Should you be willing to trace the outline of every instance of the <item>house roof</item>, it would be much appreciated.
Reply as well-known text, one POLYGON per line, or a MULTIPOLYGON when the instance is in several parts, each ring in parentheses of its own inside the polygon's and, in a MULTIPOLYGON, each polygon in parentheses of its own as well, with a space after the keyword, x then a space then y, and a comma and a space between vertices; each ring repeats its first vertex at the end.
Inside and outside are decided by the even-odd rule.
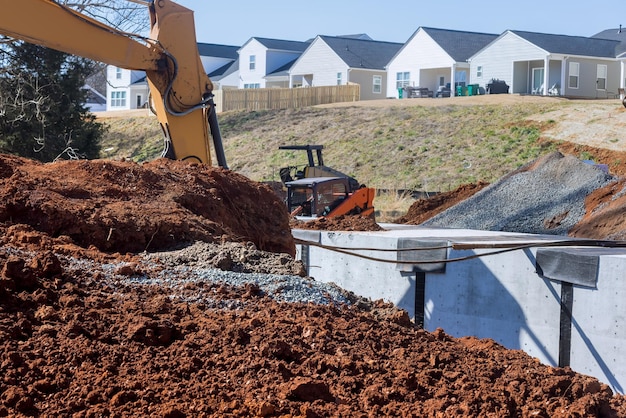
POLYGON ((498 37, 498 35, 494 34, 443 29, 424 27, 420 28, 425 32, 456 62, 465 62, 473 55, 498 37))
POLYGON ((199 55, 203 56, 212 57, 228 58, 234 60, 238 58, 238 46, 234 46, 215 44, 201 43, 197 43, 199 55))
POLYGON ((266 75, 264 78, 275 77, 288 77, 289 75, 288 71, 293 65, 297 59, 294 59, 285 64, 277 69, 271 73, 266 75))
POLYGON ((511 30, 511 32, 550 53, 607 58, 615 58, 619 53, 618 49, 620 42, 616 40, 564 35, 549 34, 511 30))
POLYGON ((273 50, 280 50, 287 51, 302 52, 308 47, 310 42, 305 42, 286 40, 273 39, 265 38, 256 37, 252 38, 256 40, 260 43, 267 48, 273 50))
POLYGON ((626 28, 622 29, 621 24, 619 28, 605 30, 594 35, 590 38, 603 39, 607 39, 621 42, 619 43, 621 44, 617 47, 616 54, 618 56, 626 52, 626 28))
POLYGON ((403 44, 397 43, 368 40, 345 37, 337 37, 320 35, 319 38, 323 40, 350 68, 357 68, 378 69, 383 70, 391 58, 399 51, 403 44))
POLYGON ((344 38, 348 38, 364 40, 373 40, 370 36, 364 33, 360 34, 353 34, 343 35, 339 35, 336 37, 344 38))
POLYGON ((217 69, 216 69, 208 74, 207 75, 211 78, 213 79, 222 78, 225 76, 230 74, 238 69, 238 65, 239 61, 235 59, 235 61, 230 62, 217 69))

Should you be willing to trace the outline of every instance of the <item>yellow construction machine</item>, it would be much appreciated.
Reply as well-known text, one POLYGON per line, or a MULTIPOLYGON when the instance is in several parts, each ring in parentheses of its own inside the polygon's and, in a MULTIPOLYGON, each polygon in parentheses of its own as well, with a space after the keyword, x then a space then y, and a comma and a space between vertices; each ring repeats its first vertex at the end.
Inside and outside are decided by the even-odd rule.
POLYGON ((212 164, 211 151, 211 137, 218 164, 227 169, 213 98, 213 84, 205 72, 198 52, 192 11, 169 0, 134 1, 144 3, 149 9, 151 30, 148 38, 126 33, 106 25, 52 0, 0 0, 0 33, 21 40, 130 70, 142 70, 146 72, 151 96, 151 107, 156 114, 165 138, 163 157, 212 164))

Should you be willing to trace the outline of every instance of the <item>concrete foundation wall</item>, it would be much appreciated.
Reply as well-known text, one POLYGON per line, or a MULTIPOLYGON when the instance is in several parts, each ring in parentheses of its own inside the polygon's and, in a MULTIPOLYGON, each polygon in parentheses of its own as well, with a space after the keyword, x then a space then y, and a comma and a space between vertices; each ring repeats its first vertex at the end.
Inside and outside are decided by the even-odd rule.
MULTIPOLYGON (((309 275, 322 282, 332 282, 363 297, 388 301, 405 310, 429 331, 440 328, 454 337, 473 336, 492 339, 510 349, 521 349, 549 366, 571 366, 575 371, 593 376, 610 385, 615 392, 623 394, 626 377, 626 364, 621 360, 626 353, 625 300, 626 294, 626 249, 589 249, 590 258, 576 257, 588 264, 597 260, 597 270, 571 266, 567 274, 593 276, 581 285, 577 277, 556 279, 537 266, 537 253, 544 243, 568 239, 561 237, 479 231, 394 227, 383 225, 395 229, 381 232, 292 231, 296 238, 308 241, 312 245, 298 245, 298 255, 308 267, 309 275), (407 247, 407 241, 410 246, 433 247, 446 243, 455 246, 444 251, 443 256, 448 262, 439 270, 433 262, 441 255, 418 251, 401 254, 398 249, 407 247), (488 255, 504 246, 524 243, 537 243, 536 247, 488 255), (359 248, 350 254, 335 251, 335 248, 359 248), (400 259, 422 261, 427 263, 404 264, 400 259), (452 261, 464 257, 474 257, 461 261, 452 261)), ((558 247, 549 251, 559 253, 558 247)))

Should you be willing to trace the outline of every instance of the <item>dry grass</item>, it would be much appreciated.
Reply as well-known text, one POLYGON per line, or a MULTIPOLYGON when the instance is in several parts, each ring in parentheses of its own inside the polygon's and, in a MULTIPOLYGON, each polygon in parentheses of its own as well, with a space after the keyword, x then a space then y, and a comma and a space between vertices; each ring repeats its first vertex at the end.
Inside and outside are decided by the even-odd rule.
MULTIPOLYGON (((480 180, 491 182, 524 164, 555 149, 559 131, 567 132, 568 112, 591 106, 622 107, 618 101, 602 103, 508 95, 493 95, 473 98, 392 100, 373 102, 361 102, 292 110, 221 113, 219 117, 227 160, 231 169, 259 181, 279 181, 278 171, 282 166, 306 164, 304 154, 278 150, 279 145, 296 144, 323 144, 325 164, 356 178, 371 187, 390 190, 408 189, 431 191, 447 191, 465 183, 473 183, 480 180), (537 141, 548 131, 553 142, 537 141)), ((132 115, 128 118, 102 119, 109 127, 109 134, 103 145, 111 158, 128 158, 139 161, 157 157, 161 150, 161 135, 155 117, 132 115)), ((385 201, 381 195, 377 202, 385 201)), ((397 204, 390 202, 390 208, 397 204)))

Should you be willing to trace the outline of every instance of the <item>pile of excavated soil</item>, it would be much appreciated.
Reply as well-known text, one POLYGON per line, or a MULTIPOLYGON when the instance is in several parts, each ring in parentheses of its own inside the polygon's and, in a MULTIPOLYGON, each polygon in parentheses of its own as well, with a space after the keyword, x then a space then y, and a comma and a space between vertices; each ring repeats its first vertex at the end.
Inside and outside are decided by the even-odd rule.
POLYGON ((83 248, 94 247, 102 251, 119 253, 162 250, 190 242, 251 241, 261 250, 294 254, 295 246, 290 230, 286 207, 267 187, 239 175, 222 169, 163 159, 140 165, 132 162, 108 161, 65 161, 52 164, 44 164, 18 157, 0 156, 0 222, 28 225, 52 237, 65 237, 83 248))
POLYGON ((482 181, 474 184, 464 184, 451 191, 439 193, 427 198, 423 198, 419 199, 412 204, 406 214, 399 218, 394 220, 395 223, 418 225, 449 208, 467 199, 490 184, 482 181))
MULTIPOLYGON (((557 417, 626 417, 626 397, 612 394, 608 385, 566 368, 547 367, 519 350, 507 350, 492 341, 450 337, 441 330, 431 333, 416 328, 405 313, 386 304, 349 298, 347 302, 281 302, 253 280, 240 285, 213 280, 221 270, 237 270, 251 276, 256 268, 270 273, 299 274, 301 270, 289 254, 294 249, 286 211, 272 190, 224 170, 164 160, 142 165, 122 162, 87 161, 42 164, 0 155, 0 411, 0 417, 67 416, 217 417, 242 416, 276 417, 377 416, 470 417, 532 416, 557 417), (197 247, 173 248, 193 241, 202 241, 197 247)), ((293 276, 278 281, 272 292, 292 296, 295 287, 315 288, 313 279, 293 276)))

